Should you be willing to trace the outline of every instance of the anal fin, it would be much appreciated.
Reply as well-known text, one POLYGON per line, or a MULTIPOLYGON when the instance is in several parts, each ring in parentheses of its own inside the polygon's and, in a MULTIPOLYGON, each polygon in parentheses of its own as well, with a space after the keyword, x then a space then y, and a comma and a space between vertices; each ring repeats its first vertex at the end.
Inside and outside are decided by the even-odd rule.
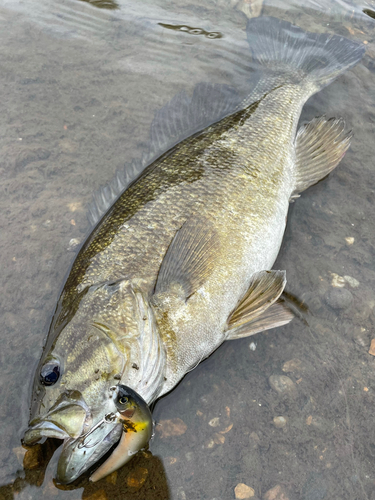
POLYGON ((345 133, 345 123, 343 119, 327 119, 324 117, 315 118, 305 125, 300 128, 297 134, 295 143, 296 157, 296 184, 291 199, 298 197, 301 192, 313 185, 330 173, 338 164, 343 157, 350 145, 350 140, 352 136, 351 132, 345 133))
POLYGON ((293 314, 283 301, 278 300, 284 289, 286 282, 285 271, 263 271, 254 275, 248 290, 243 298, 228 320, 227 340, 246 337, 262 331, 289 323, 294 318, 293 314))

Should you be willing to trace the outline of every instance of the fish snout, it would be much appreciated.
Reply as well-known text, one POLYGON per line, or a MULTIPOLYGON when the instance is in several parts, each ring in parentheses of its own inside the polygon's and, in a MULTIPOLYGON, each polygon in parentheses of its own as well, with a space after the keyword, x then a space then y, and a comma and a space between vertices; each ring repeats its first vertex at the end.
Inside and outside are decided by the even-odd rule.
POLYGON ((85 406, 81 404, 65 402, 65 405, 59 405, 48 412, 44 416, 35 418, 30 422, 29 427, 25 433, 23 440, 25 444, 34 444, 44 437, 49 437, 61 439, 73 438, 77 438, 86 432, 92 424, 92 419, 91 414, 85 406))

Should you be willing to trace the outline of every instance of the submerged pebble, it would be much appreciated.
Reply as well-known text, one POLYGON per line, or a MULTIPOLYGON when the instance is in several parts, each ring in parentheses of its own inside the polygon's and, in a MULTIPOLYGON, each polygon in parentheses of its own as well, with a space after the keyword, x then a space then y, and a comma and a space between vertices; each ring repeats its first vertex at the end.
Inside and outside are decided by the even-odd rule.
POLYGON ((353 300, 353 296, 350 291, 345 288, 332 288, 326 293, 324 297, 326 302, 332 309, 339 310, 343 310, 349 308, 353 300))
POLYGON ((375 356, 375 339, 372 339, 371 342, 370 348, 368 352, 372 355, 375 356))
POLYGON ((263 497, 263 500, 289 500, 289 499, 284 488, 280 485, 276 485, 276 486, 272 488, 265 493, 263 497))
POLYGON ((134 490, 138 490, 142 487, 146 480, 148 475, 148 469, 142 467, 138 467, 133 471, 131 471, 127 477, 127 485, 134 490))
POLYGON ((175 436, 179 436, 185 433, 187 429, 187 425, 179 418, 172 419, 166 420, 161 420, 156 427, 156 431, 159 433, 161 438, 165 438, 175 436))
POLYGON ((254 489, 247 485, 243 483, 238 483, 234 489, 235 497, 237 499, 241 499, 243 500, 255 497, 255 493, 254 489))
POLYGON ((273 422, 276 428, 285 428, 287 424, 287 420, 285 417, 281 416, 278 416, 273 418, 273 422))
POLYGON ((269 381, 271 388, 277 392, 280 395, 292 398, 296 397, 298 392, 296 386, 292 380, 288 377, 283 375, 273 375, 269 377, 269 381))
POLYGON ((289 372, 293 372, 291 373, 302 370, 302 362, 301 360, 297 358, 294 358, 290 360, 284 363, 284 364, 282 367, 282 371, 287 373, 289 372))
POLYGON ((81 243, 79 239, 75 238, 72 238, 69 242, 67 249, 69 251, 76 251, 80 244, 81 243))
POLYGON ((85 497, 85 500, 108 500, 107 494, 106 493, 104 489, 101 489, 92 494, 92 495, 85 497))

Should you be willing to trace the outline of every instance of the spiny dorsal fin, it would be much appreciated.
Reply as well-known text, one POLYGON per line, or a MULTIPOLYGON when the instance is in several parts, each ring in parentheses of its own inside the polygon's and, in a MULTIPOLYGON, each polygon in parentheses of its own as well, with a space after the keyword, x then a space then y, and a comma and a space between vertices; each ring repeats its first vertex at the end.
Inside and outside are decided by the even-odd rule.
POLYGON ((149 149, 143 154, 141 158, 128 163, 121 169, 117 171, 115 176, 109 184, 101 188, 93 195, 93 199, 89 207, 88 217, 91 224, 96 224, 117 198, 141 173, 145 167, 157 159, 165 152, 186 138, 214 123, 236 110, 241 101, 240 97, 232 87, 222 84, 213 84, 201 82, 195 86, 191 97, 184 91, 179 93, 169 101, 166 105, 156 112, 150 128, 149 149))
POLYGON ((291 198, 298 197, 299 193, 316 183, 331 172, 338 164, 349 147, 352 134, 344 132, 345 124, 344 119, 336 119, 332 118, 328 120, 324 117, 315 118, 299 129, 295 142, 296 156, 296 185, 291 198))
POLYGON ((270 306, 261 314, 254 319, 235 328, 235 326, 228 330, 228 335, 227 340, 237 339, 247 337, 263 331, 285 325, 291 321, 294 317, 293 313, 284 302, 283 300, 279 299, 270 306))
POLYGON ((264 271, 254 274, 248 290, 235 310, 228 319, 228 329, 237 328, 252 321, 260 315, 278 299, 283 291, 286 281, 285 271, 273 271, 264 271))
POLYGON ((215 230, 207 220, 188 219, 177 232, 168 249, 161 265, 155 289, 155 293, 164 292, 168 290, 170 286, 175 283, 181 285, 186 300, 201 287, 210 275, 215 265, 215 257, 220 248, 219 239, 215 230))

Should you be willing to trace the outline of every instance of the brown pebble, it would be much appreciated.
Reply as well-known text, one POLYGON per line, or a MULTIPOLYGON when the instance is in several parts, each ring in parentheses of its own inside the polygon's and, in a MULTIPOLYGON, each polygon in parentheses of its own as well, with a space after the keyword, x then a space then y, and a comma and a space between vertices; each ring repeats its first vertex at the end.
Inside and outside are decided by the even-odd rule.
POLYGON ((309 425, 311 425, 313 419, 312 415, 309 415, 306 420, 306 424, 309 425))
POLYGON ((282 416, 278 416, 273 418, 273 422, 275 426, 275 427, 280 428, 285 428, 287 424, 287 419, 284 417, 282 416))
POLYGON ((138 490, 142 487, 146 480, 148 475, 148 469, 141 467, 139 467, 133 471, 131 471, 127 477, 127 485, 134 490, 138 490))
POLYGON ((23 466, 25 470, 32 470, 36 469, 41 466, 43 462, 43 457, 42 446, 41 444, 37 444, 33 446, 29 448, 28 448, 23 459, 23 466))
POLYGON ((109 474, 106 478, 106 482, 110 483, 111 484, 116 485, 118 473, 118 471, 114 471, 113 473, 109 474))
POLYGON ((105 490, 102 489, 97 491, 91 495, 87 497, 85 497, 85 500, 108 500, 107 494, 106 494, 105 490))
POLYGON ((226 428, 221 431, 218 432, 221 434, 225 434, 230 431, 233 427, 233 423, 229 424, 226 428))
POLYGON ((368 352, 372 355, 375 356, 375 339, 372 339, 371 342, 370 348, 368 352))
POLYGON ((288 373, 288 372, 292 372, 301 371, 302 369, 302 361, 296 358, 294 358, 284 363, 283 368, 282 366, 282 371, 288 373))
POLYGON ((266 492, 263 497, 263 500, 289 500, 285 490, 282 486, 278 485, 276 485, 276 486, 266 492))
POLYGON ((253 488, 250 487, 243 483, 238 483, 234 489, 235 497, 237 499, 241 499, 243 500, 251 498, 255 496, 255 492, 253 488))
POLYGON ((224 444, 225 440, 225 436, 221 434, 217 433, 215 433, 213 437, 215 444, 224 444))
POLYGON ((294 398, 297 396, 297 390, 296 386, 292 380, 288 377, 283 375, 273 375, 269 377, 269 381, 270 385, 279 395, 294 398))
POLYGON ((166 420, 161 420, 156 427, 156 431, 159 433, 161 438, 164 438, 183 435, 187 429, 187 425, 179 418, 172 419, 166 420))

